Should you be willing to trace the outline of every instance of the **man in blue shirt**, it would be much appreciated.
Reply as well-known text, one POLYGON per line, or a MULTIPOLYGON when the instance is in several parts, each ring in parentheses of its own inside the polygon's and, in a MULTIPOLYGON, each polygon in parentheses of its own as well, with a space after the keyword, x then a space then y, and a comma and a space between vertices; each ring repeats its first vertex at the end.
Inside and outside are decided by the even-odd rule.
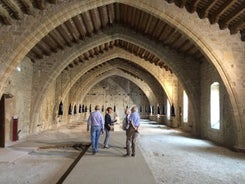
POLYGON ((87 131, 89 131, 89 127, 91 127, 91 138, 92 150, 93 154, 96 154, 98 151, 98 146, 101 133, 103 136, 104 130, 104 120, 103 116, 99 110, 100 110, 99 104, 95 106, 95 111, 91 113, 88 119, 87 124, 87 131))
POLYGON ((130 145, 132 149, 132 153, 131 156, 135 157, 135 149, 136 139, 138 135, 138 129, 140 125, 140 114, 139 116, 137 105, 136 107, 135 105, 131 107, 131 113, 129 117, 129 127, 127 135, 127 143, 126 148, 127 146, 127 152, 126 156, 130 156, 130 151, 131 153, 130 145))

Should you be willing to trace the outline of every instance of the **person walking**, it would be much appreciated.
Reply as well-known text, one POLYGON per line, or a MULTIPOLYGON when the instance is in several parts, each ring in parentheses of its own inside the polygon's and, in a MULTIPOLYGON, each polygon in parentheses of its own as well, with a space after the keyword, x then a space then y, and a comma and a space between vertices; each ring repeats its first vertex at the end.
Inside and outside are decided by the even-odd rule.
POLYGON ((104 120, 103 116, 100 111, 100 106, 98 105, 95 106, 95 111, 90 113, 87 123, 87 132, 91 126, 91 130, 90 132, 91 138, 92 150, 93 154, 96 154, 98 151, 98 146, 101 133, 103 136, 104 132, 104 120))
POLYGON ((116 120, 112 121, 111 117, 112 111, 112 107, 107 107, 106 111, 107 111, 105 115, 105 128, 104 126, 105 130, 105 134, 106 133, 104 141, 104 148, 110 149, 109 148, 109 142, 111 127, 111 125, 114 125, 112 124, 118 120, 116 120))
POLYGON ((135 105, 131 107, 131 113, 129 117, 129 126, 127 136, 127 141, 126 145, 127 149, 127 152, 125 156, 130 156, 130 153, 132 152, 131 156, 133 156, 134 158, 135 154, 136 139, 137 137, 139 132, 138 131, 140 124, 140 114, 139 116, 137 105, 136 107, 135 105), (131 145, 131 149, 130 147, 131 145))

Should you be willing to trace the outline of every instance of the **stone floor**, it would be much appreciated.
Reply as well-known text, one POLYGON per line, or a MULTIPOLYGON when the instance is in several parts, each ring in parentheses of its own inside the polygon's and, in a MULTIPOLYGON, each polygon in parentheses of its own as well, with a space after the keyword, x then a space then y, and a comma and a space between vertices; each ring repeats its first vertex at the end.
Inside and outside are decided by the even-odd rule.
MULTIPOLYGON (((123 147, 125 143, 125 133, 121 131, 111 132, 111 149, 107 150, 101 149, 98 155, 93 156, 89 149, 74 168, 69 174, 63 183, 101 183, 131 183, 184 184, 245 184, 245 154, 233 152, 226 148, 215 145, 208 141, 193 138, 188 134, 176 129, 171 129, 165 126, 152 121, 142 120, 136 158, 123 158, 125 151, 123 147)), ((39 184, 48 184, 56 183, 63 174, 76 158, 80 152, 69 145, 80 143, 88 143, 90 135, 86 131, 85 123, 73 123, 58 129, 46 131, 30 137, 23 141, 19 141, 5 148, 0 148, 0 184, 10 184, 14 183, 23 184, 30 183, 39 184)), ((103 143, 103 136, 100 142, 103 143)))

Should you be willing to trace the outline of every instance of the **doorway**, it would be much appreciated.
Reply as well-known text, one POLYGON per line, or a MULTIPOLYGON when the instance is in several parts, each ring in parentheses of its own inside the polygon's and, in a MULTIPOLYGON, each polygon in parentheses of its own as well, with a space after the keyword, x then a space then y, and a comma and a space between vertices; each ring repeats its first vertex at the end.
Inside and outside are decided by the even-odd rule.
POLYGON ((0 101, 0 147, 5 147, 5 95, 3 94, 0 101))
POLYGON ((5 147, 5 123, 6 117, 5 119, 5 114, 6 102, 5 104, 6 98, 12 98, 13 96, 12 94, 8 93, 7 94, 3 94, 0 101, 0 147, 5 147))

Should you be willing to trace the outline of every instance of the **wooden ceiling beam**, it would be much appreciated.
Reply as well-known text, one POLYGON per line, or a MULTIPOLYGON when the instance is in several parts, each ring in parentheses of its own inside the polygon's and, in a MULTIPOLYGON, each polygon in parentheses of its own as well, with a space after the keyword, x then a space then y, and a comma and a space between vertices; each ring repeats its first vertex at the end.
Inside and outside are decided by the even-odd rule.
POLYGON ((107 10, 106 6, 101 6, 99 7, 98 8, 100 21, 101 23, 101 27, 104 28, 105 28, 108 22, 108 17, 107 10))
POLYGON ((1 18, 4 23, 4 24, 9 25, 13 24, 12 23, 12 19, 9 14, 7 10, 3 7, 2 6, 0 3, 0 16, 1 18))
POLYGON ((187 39, 186 38, 182 44, 181 44, 177 50, 180 52, 184 53, 186 49, 187 50, 190 46, 190 41, 187 39))
POLYGON ((180 34, 179 33, 171 43, 170 42, 171 48, 173 48, 177 49, 182 41, 183 39, 182 35, 180 34))
POLYGON ((109 47, 112 48, 114 47, 114 42, 116 41, 113 40, 109 42, 109 47))
POLYGON ((91 48, 88 52, 90 57, 93 58, 95 54, 94 50, 92 49, 91 48))
POLYGON ((99 53, 99 48, 97 47, 94 48, 94 53, 95 55, 99 55, 100 51, 99 53))
POLYGON ((209 14, 210 9, 212 9, 212 7, 216 4, 216 0, 211 0, 211 2, 207 4, 207 6, 198 12, 200 18, 203 19, 208 17, 208 12, 209 14))
POLYGON ((141 48, 137 46, 137 50, 135 54, 137 55, 135 56, 139 56, 141 51, 141 48))
POLYGON ((81 14, 83 21, 84 24, 87 31, 88 36, 92 36, 92 34, 94 30, 93 24, 89 13, 87 12, 85 12, 81 14))
POLYGON ((119 39, 116 39, 114 45, 117 46, 119 45, 119 39))
POLYGON ((49 47, 50 46, 47 46, 43 41, 39 41, 41 42, 38 42, 36 46, 42 50, 43 54, 48 55, 46 56, 50 56, 52 52, 51 51, 49 47))
POLYGON ((83 53, 83 55, 85 60, 89 60, 89 56, 88 52, 87 52, 83 53))
POLYGON ((138 9, 134 8, 130 8, 132 9, 132 14, 131 27, 134 28, 136 24, 137 20, 135 19, 138 19, 137 12, 138 14, 138 9))
POLYGON ((103 44, 99 46, 100 53, 104 53, 104 44, 103 44))
POLYGON ((197 10, 198 5, 201 0, 195 0, 190 4, 190 8, 188 8, 189 12, 192 13, 196 12, 197 10))
POLYGON ((37 57, 34 53, 33 51, 30 51, 26 56, 31 59, 32 63, 36 63, 35 62, 37 58, 37 57))
POLYGON ((139 26, 140 26, 140 29, 143 33, 143 30, 145 30, 148 20, 150 16, 149 14, 145 13, 143 13, 143 17, 139 26))
POLYGON ((20 0, 20 1, 23 5, 25 8, 27 14, 32 15, 34 12, 34 8, 32 2, 29 0, 20 0))
POLYGON ((79 61, 79 58, 75 58, 73 61, 74 64, 77 65, 78 65, 79 61))
POLYGON ((45 44, 49 45, 49 46, 53 52, 57 52, 58 50, 58 44, 48 35, 50 34, 47 35, 42 39, 45 44))
POLYGON ((39 47, 35 46, 35 48, 34 46, 30 52, 34 53, 38 59, 43 59, 43 52, 42 51, 39 47))
POLYGON ((12 0, 1 0, 12 12, 15 18, 21 20, 19 19, 23 19, 24 15, 22 11, 16 2, 12 0))
POLYGON ((46 7, 46 1, 44 0, 35 0, 35 2, 36 2, 39 9, 44 10, 46 7))
POLYGON ((134 20, 134 21, 132 25, 135 30, 137 29, 139 20, 140 18, 141 11, 138 9, 134 8, 134 11, 133 16, 135 17, 134 20))
POLYGON ((107 41, 104 45, 106 46, 104 48, 107 52, 109 49, 109 45, 107 41))
POLYGON ((109 24, 113 24, 115 20, 115 15, 114 4, 109 4, 108 7, 108 20, 109 24))
POLYGON ((49 36, 58 44, 59 48, 63 50, 65 47, 65 41, 64 40, 56 29, 55 29, 49 33, 49 36))
POLYGON ((193 55, 196 50, 197 49, 195 45, 191 44, 190 43, 190 47, 186 50, 186 53, 188 53, 188 55, 193 55))
POLYGON ((115 22, 118 23, 120 22, 121 18, 121 4, 117 3, 115 3, 115 22))
POLYGON ((184 8, 186 4, 187 0, 181 0, 180 2, 180 6, 178 7, 183 8, 184 8))
POLYGON ((80 55, 79 57, 78 55, 79 62, 81 63, 85 62, 83 61, 84 57, 80 55))
POLYGON ((231 26, 230 27, 230 32, 231 34, 235 34, 239 32, 241 30, 242 30, 243 27, 245 30, 245 21, 243 19, 239 19, 241 20, 237 22, 231 26))
POLYGON ((96 9, 93 9, 89 11, 92 21, 95 33, 96 32, 98 32, 101 27, 100 15, 99 14, 98 8, 94 8, 96 9))
POLYGON ((168 26, 165 31, 164 38, 163 39, 161 37, 161 40, 163 40, 163 43, 165 44, 169 43, 171 39, 171 35, 173 35, 175 31, 175 29, 171 27, 168 26))
POLYGON ((67 31, 62 23, 61 25, 56 28, 56 29, 62 37, 64 40, 67 46, 71 47, 72 46, 71 41, 72 43, 72 38, 71 37, 67 32, 67 31))
POLYGON ((67 29, 72 37, 74 41, 74 42, 78 43, 79 41, 79 35, 80 35, 77 29, 71 19, 68 20, 64 23, 67 29))
POLYGON ((223 4, 223 5, 219 7, 219 9, 214 12, 212 16, 211 14, 210 21, 211 24, 217 23, 219 19, 222 15, 224 13, 233 6, 233 5, 237 2, 233 0, 229 0, 227 1, 223 4))
POLYGON ((53 4, 57 4, 58 2, 58 0, 49 0, 49 2, 53 4))
POLYGON ((143 32, 146 34, 150 31, 149 30, 152 20, 153 20, 153 16, 149 15, 147 21, 146 19, 146 24, 145 28, 143 32))
POLYGON ((129 51, 130 43, 125 41, 124 44, 125 42, 126 47, 125 47, 127 51, 129 51))
POLYGON ((127 16, 128 18, 127 12, 127 8, 125 4, 120 4, 119 8, 120 6, 120 18, 119 22, 125 24, 127 24, 127 16))
POLYGON ((84 26, 83 21, 80 15, 76 15, 78 16, 72 17, 72 21, 73 21, 80 35, 79 37, 82 39, 84 39, 86 35, 86 28, 84 26))
POLYGON ((233 11, 233 12, 228 15, 230 16, 228 16, 224 19, 220 21, 219 20, 220 29, 223 29, 227 28, 230 23, 235 19, 241 15, 245 12, 245 1, 243 4, 236 9, 236 11, 233 11))

